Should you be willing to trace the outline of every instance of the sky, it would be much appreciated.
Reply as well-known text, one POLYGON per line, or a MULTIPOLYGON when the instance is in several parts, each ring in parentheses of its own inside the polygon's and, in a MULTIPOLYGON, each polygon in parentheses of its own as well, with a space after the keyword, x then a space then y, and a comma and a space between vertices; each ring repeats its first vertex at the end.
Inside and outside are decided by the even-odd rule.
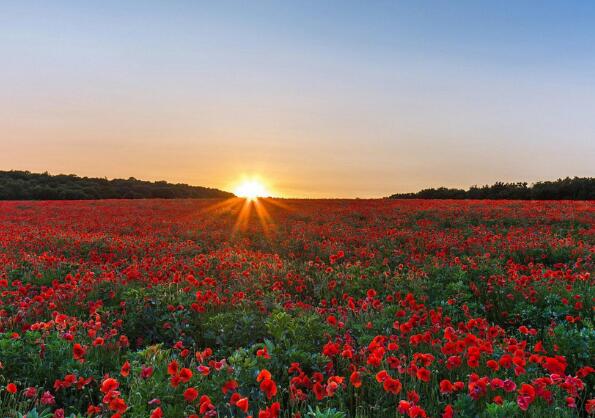
POLYGON ((591 1, 298 1, 51 1, 3 0, 0 4, 0 170, 19 169, 102 177, 165 180, 232 190, 242 178, 259 178, 272 194, 284 197, 379 197, 437 186, 462 187, 496 182, 552 180, 563 176, 595 176, 595 2, 591 1))

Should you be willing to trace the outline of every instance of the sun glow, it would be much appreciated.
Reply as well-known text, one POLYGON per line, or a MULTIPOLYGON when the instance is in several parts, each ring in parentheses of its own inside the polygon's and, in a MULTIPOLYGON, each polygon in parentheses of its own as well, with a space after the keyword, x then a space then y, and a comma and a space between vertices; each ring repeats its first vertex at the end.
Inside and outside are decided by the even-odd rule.
POLYGON ((242 197, 251 200, 255 200, 260 197, 264 197, 269 194, 264 184, 259 181, 255 179, 249 180, 244 180, 235 188, 234 192, 238 197, 242 197))

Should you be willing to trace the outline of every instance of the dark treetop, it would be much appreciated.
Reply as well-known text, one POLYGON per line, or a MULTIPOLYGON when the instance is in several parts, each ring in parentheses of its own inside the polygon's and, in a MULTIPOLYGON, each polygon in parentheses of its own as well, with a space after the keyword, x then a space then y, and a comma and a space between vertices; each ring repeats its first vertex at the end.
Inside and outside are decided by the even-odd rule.
POLYGON ((393 194, 389 198, 400 199, 493 199, 536 200, 595 200, 595 178, 591 177, 577 178, 568 178, 552 181, 542 181, 529 185, 525 182, 513 183, 498 182, 492 185, 472 186, 467 190, 445 187, 424 189, 416 193, 409 193, 393 194))
POLYGON ((51 175, 47 173, 38 174, 25 171, 0 171, 0 200, 64 200, 87 199, 125 199, 158 198, 170 199, 177 198, 225 198, 235 196, 231 193, 213 188, 168 183, 164 181, 158 181, 154 182, 138 180, 134 178, 124 179, 114 179, 81 177, 74 175, 51 175))

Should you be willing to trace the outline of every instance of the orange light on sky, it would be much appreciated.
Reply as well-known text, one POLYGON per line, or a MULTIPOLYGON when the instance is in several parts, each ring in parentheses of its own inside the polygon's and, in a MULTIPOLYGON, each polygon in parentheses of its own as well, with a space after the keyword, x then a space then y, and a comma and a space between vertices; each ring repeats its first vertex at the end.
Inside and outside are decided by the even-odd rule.
POLYGON ((589 3, 548 2, 537 7, 530 2, 437 2, 430 7, 420 2, 254 2, 249 9, 220 2, 138 2, 120 2, 2 2, 0 32, 2 65, 0 86, 0 170, 23 170, 96 177, 162 180, 234 191, 243 180, 242 173, 257 174, 264 189, 251 185, 249 194, 270 194, 277 197, 335 198, 344 197, 378 198, 435 186, 466 187, 504 181, 537 181, 569 176, 594 176, 595 91, 593 87, 595 8, 589 3))
POLYGON ((254 200, 260 197, 265 197, 269 195, 269 193, 263 183, 257 179, 248 179, 243 181, 232 191, 239 197, 247 198, 249 200, 254 200))

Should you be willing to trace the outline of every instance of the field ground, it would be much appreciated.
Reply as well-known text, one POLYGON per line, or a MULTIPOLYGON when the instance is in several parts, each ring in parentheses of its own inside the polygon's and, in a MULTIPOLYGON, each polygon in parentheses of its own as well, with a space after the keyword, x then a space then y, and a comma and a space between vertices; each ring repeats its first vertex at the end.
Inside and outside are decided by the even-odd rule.
POLYGON ((260 200, 255 203, 233 200, 0 202, 0 416, 5 417, 95 416, 100 417, 412 417, 576 417, 595 413, 593 360, 595 352, 593 261, 595 246, 595 206, 594 202, 327 200, 260 200))

